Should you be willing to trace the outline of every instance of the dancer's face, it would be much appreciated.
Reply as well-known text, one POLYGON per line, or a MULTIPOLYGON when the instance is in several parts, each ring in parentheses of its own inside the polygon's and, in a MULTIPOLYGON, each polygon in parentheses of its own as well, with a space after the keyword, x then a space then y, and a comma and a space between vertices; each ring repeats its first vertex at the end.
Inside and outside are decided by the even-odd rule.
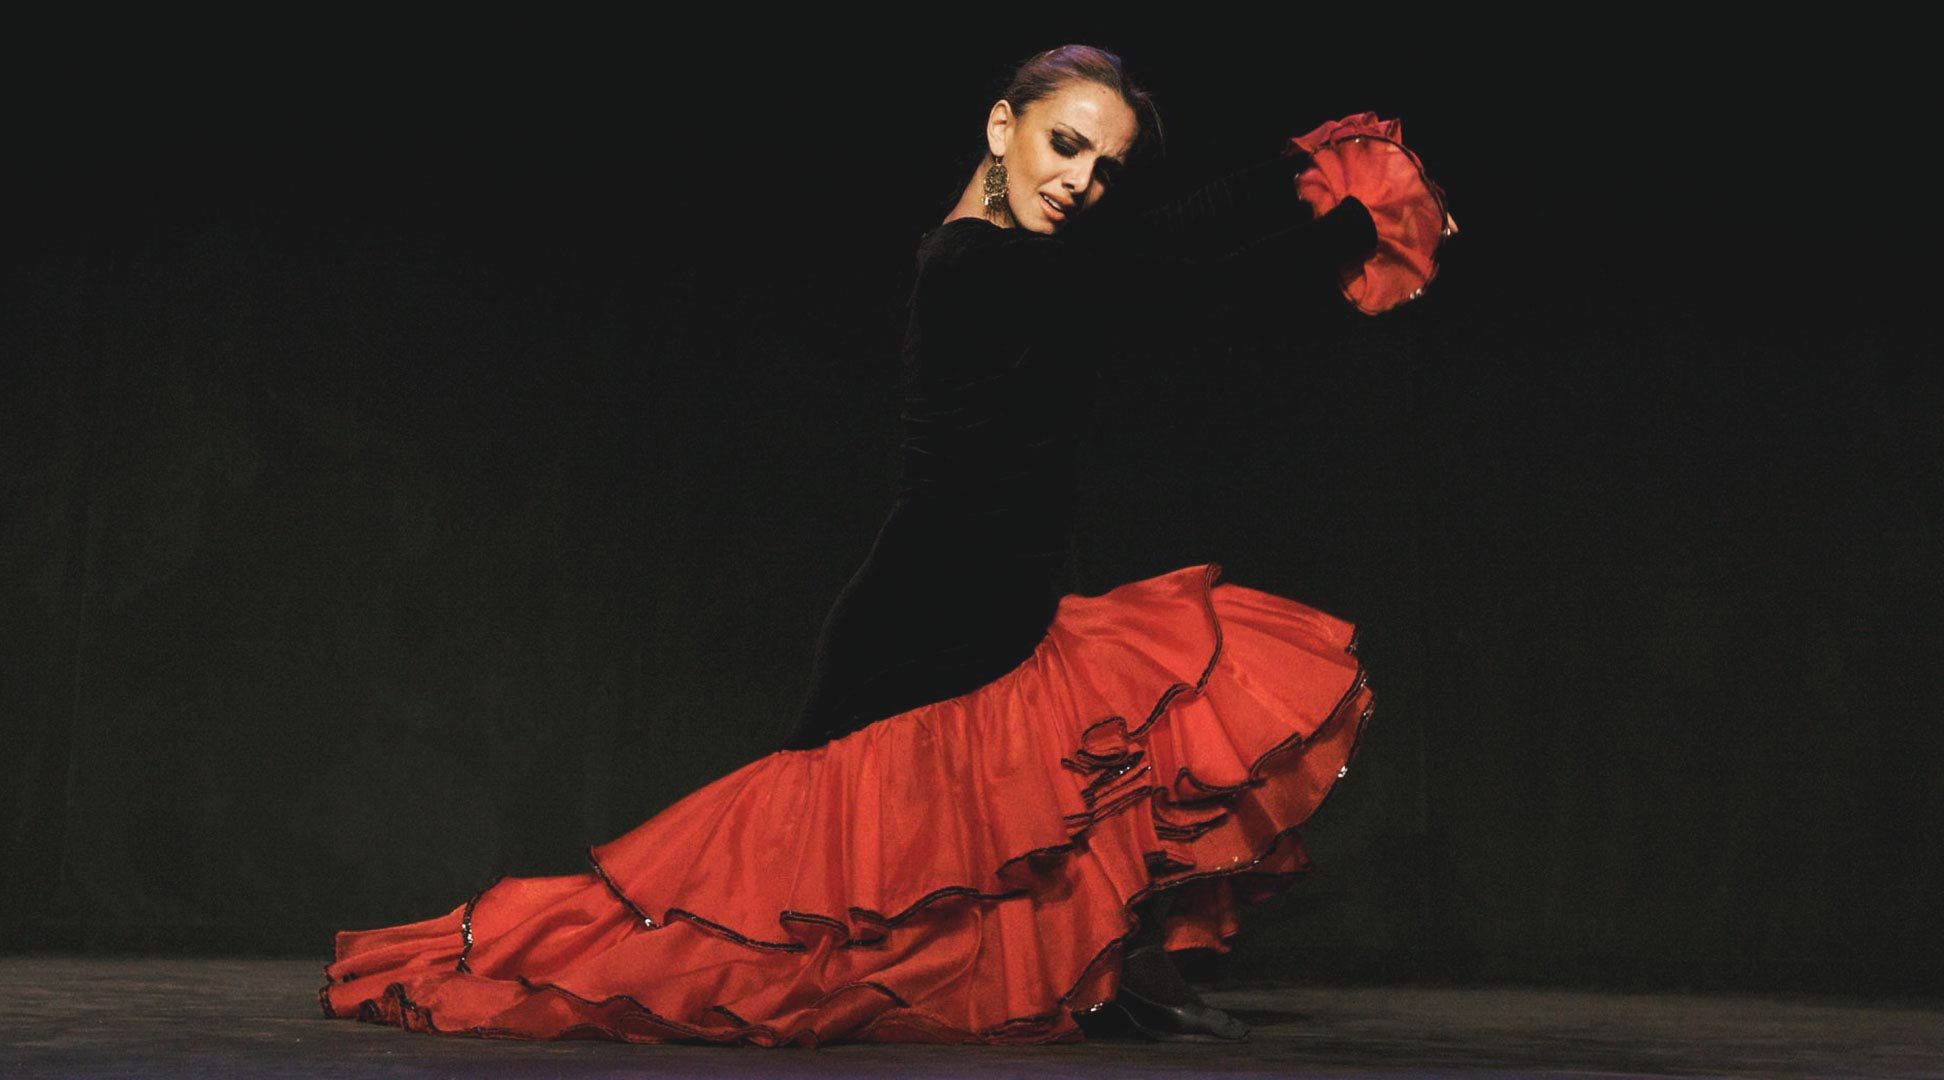
POLYGON ((1004 99, 994 104, 988 119, 988 150, 996 157, 1003 157, 1008 179, 1008 203, 1018 227, 1041 233, 1054 233, 1081 215, 1114 187, 1138 131, 1135 111, 1113 90, 1088 80, 1069 80, 1063 87, 1016 113, 1004 99))

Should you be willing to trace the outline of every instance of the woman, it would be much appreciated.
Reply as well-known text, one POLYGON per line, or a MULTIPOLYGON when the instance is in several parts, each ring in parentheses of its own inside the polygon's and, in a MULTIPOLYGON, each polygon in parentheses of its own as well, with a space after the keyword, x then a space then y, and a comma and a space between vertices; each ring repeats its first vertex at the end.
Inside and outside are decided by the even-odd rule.
POLYGON ((621 837, 591 848, 587 874, 501 879, 445 916, 393 928, 340 932, 319 1000, 325 1013, 433 1032, 519 1038, 591 1037, 812 1045, 833 1041, 1051 1042, 1125 1030, 1162 1038, 1239 1038, 1245 1028, 1193 996, 1166 959, 1169 950, 1230 947, 1238 905, 1266 898, 1308 867, 1296 830, 1346 769, 1373 702, 1349 623, 1281 597, 1222 582, 1216 564, 1193 565, 1087 597, 1069 592, 1066 573, 1077 441, 1099 367, 1151 312, 1249 277, 1336 289, 1369 311, 1393 304, 1416 255, 1418 287, 1431 273, 1421 219, 1452 228, 1434 184, 1368 205, 1351 191, 1403 163, 1390 141, 1372 172, 1332 141, 1241 171, 1159 208, 1113 212, 1120 174, 1161 135, 1152 105, 1109 52, 1070 45, 1027 60, 986 119, 987 156, 943 222, 922 237, 903 355, 904 486, 867 559, 829 613, 804 709, 783 748, 702 787, 621 837))

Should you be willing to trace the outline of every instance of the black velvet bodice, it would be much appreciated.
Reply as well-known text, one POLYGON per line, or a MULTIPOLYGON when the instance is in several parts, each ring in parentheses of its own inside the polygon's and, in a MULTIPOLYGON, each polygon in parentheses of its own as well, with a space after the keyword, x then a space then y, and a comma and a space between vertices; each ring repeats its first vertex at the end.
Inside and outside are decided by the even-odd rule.
POLYGON ((1375 227, 1363 205, 1352 198, 1317 220, 1294 191, 1293 176, 1308 160, 1284 156, 1233 172, 1173 200, 1122 211, 1106 200, 1051 236, 964 217, 935 226, 921 236, 900 365, 901 485, 869 555, 835 602, 820 635, 811 689, 785 749, 811 748, 890 715, 979 688, 1023 663, 1042 639, 1069 581, 1078 446, 1092 412, 1094 385, 1122 342, 1244 282, 1267 278, 1279 288, 1327 290, 1342 267, 1365 259, 1376 243, 1375 227))

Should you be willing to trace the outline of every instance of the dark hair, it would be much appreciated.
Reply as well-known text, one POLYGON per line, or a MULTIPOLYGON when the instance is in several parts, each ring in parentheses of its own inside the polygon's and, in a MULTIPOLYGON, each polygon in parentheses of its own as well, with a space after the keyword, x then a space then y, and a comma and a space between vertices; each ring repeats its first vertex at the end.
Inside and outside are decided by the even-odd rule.
POLYGON ((1127 74, 1122 58, 1114 53, 1094 46, 1069 44, 1041 52, 1021 63, 1000 95, 1016 113, 1024 112, 1031 104, 1056 92, 1072 80, 1090 81, 1114 91, 1133 109, 1137 119, 1137 134, 1127 156, 1129 165, 1148 156, 1150 145, 1155 153, 1165 149, 1161 120, 1150 93, 1133 82, 1127 74))
MULTIPOLYGON (((1127 153, 1125 164, 1129 167, 1165 151, 1163 131, 1159 113, 1149 92, 1136 84, 1127 76, 1123 59, 1111 51, 1088 45, 1070 44, 1040 52, 1018 64, 996 96, 1007 101, 1015 113, 1021 113, 1034 102, 1053 94, 1074 80, 1090 81, 1114 91, 1133 109, 1137 120, 1136 136, 1127 153)), ((940 207, 949 208, 962 194, 966 173, 986 156, 983 148, 965 154, 941 190, 940 207)), ((994 100, 988 96, 981 104, 981 120, 994 100)))

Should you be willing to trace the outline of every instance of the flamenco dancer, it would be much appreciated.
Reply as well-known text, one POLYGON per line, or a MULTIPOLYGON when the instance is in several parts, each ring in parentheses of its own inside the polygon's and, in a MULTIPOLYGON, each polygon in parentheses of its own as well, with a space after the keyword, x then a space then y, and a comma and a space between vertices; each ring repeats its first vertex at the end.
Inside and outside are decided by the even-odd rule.
POLYGON ((1115 186, 1162 141, 1157 110, 1110 51, 1070 44, 1027 59, 986 116, 986 155, 943 221, 921 236, 902 357, 903 486, 871 550, 828 614, 802 713, 780 749, 703 786, 620 837, 591 847, 585 874, 501 878, 445 915, 396 927, 339 931, 318 999, 325 1014, 453 1036, 810 1045, 844 1041, 1043 1043, 1106 1037, 1241 1039, 1247 1027, 1199 998, 1172 967, 1171 952, 1231 949, 1240 907, 1269 898, 1310 867, 1298 830, 1349 767, 1375 700, 1349 622, 1287 598, 1224 581, 1212 561, 1125 583, 1097 596, 1072 593, 1066 570, 1081 430, 1113 341, 1187 298, 1256 281, 1281 291, 1328 290, 1372 316, 1420 295, 1456 222, 1394 122, 1361 113, 1291 138, 1278 155, 1148 209, 1115 204, 1115 186))

